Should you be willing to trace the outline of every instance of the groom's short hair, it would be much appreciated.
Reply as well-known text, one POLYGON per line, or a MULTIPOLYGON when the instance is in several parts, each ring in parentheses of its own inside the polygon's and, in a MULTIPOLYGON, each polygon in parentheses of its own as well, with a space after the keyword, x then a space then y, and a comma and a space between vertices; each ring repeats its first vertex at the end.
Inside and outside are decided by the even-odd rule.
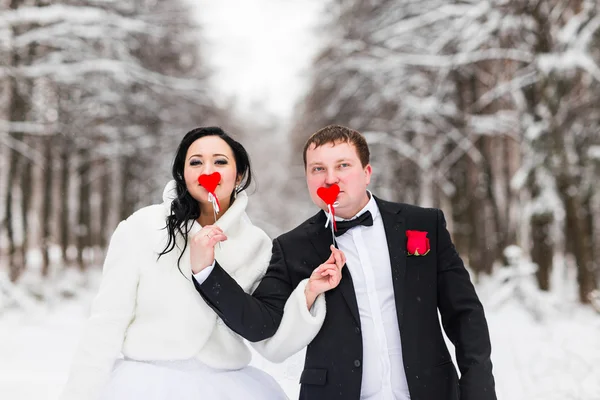
POLYGON ((369 164, 370 154, 369 148, 365 138, 360 132, 344 126, 338 125, 328 125, 314 133, 309 137, 304 146, 303 153, 303 158, 305 170, 307 165, 306 154, 310 146, 314 144, 316 148, 326 144, 331 144, 348 143, 354 146, 363 167, 369 164))

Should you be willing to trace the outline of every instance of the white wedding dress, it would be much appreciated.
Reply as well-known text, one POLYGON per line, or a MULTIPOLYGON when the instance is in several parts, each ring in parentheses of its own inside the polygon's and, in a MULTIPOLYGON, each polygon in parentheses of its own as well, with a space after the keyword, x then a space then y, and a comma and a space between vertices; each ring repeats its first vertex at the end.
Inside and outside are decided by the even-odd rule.
POLYGON ((194 359, 175 361, 139 361, 127 359, 117 361, 109 383, 102 395, 100 400, 240 400, 285 400, 289 399, 274 378, 265 372, 254 367, 248 366, 238 370, 218 370, 208 367, 198 360, 194 359))

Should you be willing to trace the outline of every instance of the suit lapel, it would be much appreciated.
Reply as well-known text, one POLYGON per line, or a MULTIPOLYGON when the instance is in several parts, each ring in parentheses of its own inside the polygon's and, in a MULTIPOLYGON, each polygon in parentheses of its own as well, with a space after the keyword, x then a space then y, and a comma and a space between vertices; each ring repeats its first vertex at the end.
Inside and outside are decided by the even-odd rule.
POLYGON ((352 277, 346 264, 342 270, 342 278, 338 286, 338 289, 342 294, 356 322, 360 327, 360 319, 356 295, 353 284, 352 277))
MULTIPOLYGON (((326 219, 325 213, 322 211, 313 217, 308 226, 307 233, 312 244, 315 248, 319 257, 323 262, 328 259, 331 254, 329 247, 332 243, 331 231, 324 227, 326 219)), ((346 264, 342 270, 342 278, 337 288, 330 292, 340 291, 342 294, 356 322, 360 325, 360 320, 357 301, 350 272, 346 264)))
POLYGON ((404 300, 406 276, 406 231, 404 217, 401 212, 403 207, 400 204, 383 201, 375 197, 382 217, 389 253, 392 278, 396 304, 397 317, 400 329, 402 328, 404 300))
POLYGON ((310 241, 316 250, 323 263, 330 255, 329 247, 332 243, 331 233, 330 230, 325 228, 324 226, 326 219, 324 212, 321 211, 311 219, 307 228, 307 233, 310 241))

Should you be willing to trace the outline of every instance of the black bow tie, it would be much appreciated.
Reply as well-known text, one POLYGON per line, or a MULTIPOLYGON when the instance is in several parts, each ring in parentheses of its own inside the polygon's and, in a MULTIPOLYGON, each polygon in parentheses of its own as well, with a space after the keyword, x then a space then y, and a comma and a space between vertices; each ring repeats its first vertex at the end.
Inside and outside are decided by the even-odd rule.
POLYGON ((362 225, 367 226, 373 226, 373 219, 370 211, 366 211, 366 212, 362 214, 358 217, 351 220, 345 221, 336 221, 336 225, 337 229, 335 232, 335 236, 339 236, 343 234, 350 229, 356 226, 362 225))

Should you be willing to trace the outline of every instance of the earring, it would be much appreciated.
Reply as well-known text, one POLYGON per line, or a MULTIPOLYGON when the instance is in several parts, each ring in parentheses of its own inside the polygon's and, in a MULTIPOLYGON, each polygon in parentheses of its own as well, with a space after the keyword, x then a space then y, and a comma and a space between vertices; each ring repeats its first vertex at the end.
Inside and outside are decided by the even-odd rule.
POLYGON ((234 199, 236 199, 239 188, 239 185, 236 185, 234 189, 233 196, 234 199))

